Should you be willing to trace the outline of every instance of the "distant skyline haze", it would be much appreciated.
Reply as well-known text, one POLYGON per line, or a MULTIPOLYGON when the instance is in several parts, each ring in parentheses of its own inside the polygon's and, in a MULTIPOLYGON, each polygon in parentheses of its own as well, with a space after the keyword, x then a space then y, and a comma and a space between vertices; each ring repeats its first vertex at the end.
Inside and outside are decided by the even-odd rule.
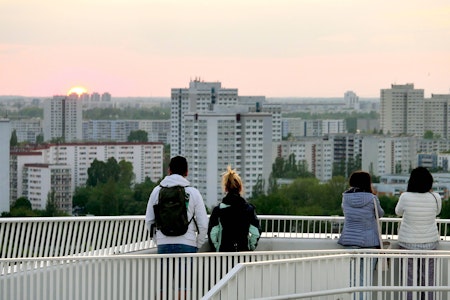
POLYGON ((224 87, 239 88, 239 95, 260 95, 268 97, 342 97, 346 91, 351 90, 361 97, 379 97, 380 89, 390 88, 391 84, 414 83, 415 88, 424 89, 426 94, 450 94, 450 3, 446 0, 425 1, 312 0, 230 0, 226 1, 182 0, 43 0, 38 2, 22 0, 0 0, 0 95, 15 95, 44 97, 66 94, 74 86, 84 87, 89 92, 109 92, 114 97, 170 97, 170 88, 187 87, 190 80, 220 81, 224 87))

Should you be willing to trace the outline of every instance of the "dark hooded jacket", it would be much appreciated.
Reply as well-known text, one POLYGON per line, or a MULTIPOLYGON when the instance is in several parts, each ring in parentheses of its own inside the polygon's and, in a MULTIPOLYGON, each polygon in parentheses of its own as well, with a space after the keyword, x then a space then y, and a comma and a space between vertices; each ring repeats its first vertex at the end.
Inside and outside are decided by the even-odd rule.
POLYGON ((208 229, 208 236, 211 247, 217 251, 225 252, 246 251, 255 249, 261 233, 260 223, 256 214, 255 207, 249 203, 237 193, 228 193, 223 199, 221 203, 214 208, 210 217, 208 229))

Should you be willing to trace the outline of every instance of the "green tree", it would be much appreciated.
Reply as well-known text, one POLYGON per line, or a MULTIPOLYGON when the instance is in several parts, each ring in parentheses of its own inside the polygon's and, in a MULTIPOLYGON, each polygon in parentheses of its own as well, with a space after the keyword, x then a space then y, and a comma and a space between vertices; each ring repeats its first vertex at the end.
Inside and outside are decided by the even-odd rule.
POLYGON ((314 174, 309 171, 308 170, 308 164, 306 160, 299 160, 298 163, 298 168, 297 166, 298 173, 298 177, 307 178, 311 178, 315 177, 314 174))
POLYGON ((259 175, 257 179, 257 181, 255 185, 254 185, 252 189, 252 193, 251 198, 255 198, 265 194, 265 185, 264 181, 260 175, 259 175))
POLYGON ((23 208, 31 210, 32 209, 32 205, 28 198, 24 197, 20 197, 15 201, 11 207, 12 209, 19 208, 23 208))
POLYGON ((47 196, 47 201, 45 210, 42 212, 43 216, 48 217, 60 216, 64 216, 67 215, 66 213, 58 209, 58 206, 55 194, 56 194, 54 190, 53 190, 49 192, 47 196))
POLYGON ((272 166, 272 172, 273 176, 277 178, 281 178, 283 176, 284 168, 284 159, 281 157, 277 157, 276 156, 275 161, 272 166))
POLYGON ((118 183, 122 186, 127 187, 131 187, 132 184, 135 178, 135 173, 134 175, 132 163, 124 160, 121 160, 118 165, 119 165, 120 170, 119 174, 118 183))
POLYGON ((10 147, 14 147, 18 145, 18 140, 16 130, 14 129, 11 134, 10 143, 10 147))
POLYGON ((395 207, 398 201, 398 197, 394 196, 390 196, 382 195, 383 196, 379 196, 380 204, 384 211, 384 216, 387 217, 394 217, 396 216, 395 211, 395 207))
POLYGON ((44 138, 43 134, 40 134, 36 136, 36 144, 42 144, 44 142, 44 138))
POLYGON ((105 183, 107 179, 108 176, 105 169, 105 163, 96 159, 94 159, 94 160, 91 164, 91 165, 88 169, 87 174, 88 172, 88 178, 86 184, 88 186, 94 187, 101 183, 105 183))
POLYGON ((152 182, 150 178, 146 177, 144 182, 140 183, 134 185, 133 196, 134 201, 138 202, 142 202, 146 204, 147 204, 150 194, 154 188, 158 184, 153 182, 152 182))
POLYGON ((127 139, 129 143, 130 142, 147 142, 148 140, 148 134, 146 131, 142 130, 137 130, 135 131, 131 131, 127 139))
POLYGON ((428 131, 425 131, 423 138, 426 139, 433 139, 434 135, 432 131, 430 130, 426 130, 428 131))

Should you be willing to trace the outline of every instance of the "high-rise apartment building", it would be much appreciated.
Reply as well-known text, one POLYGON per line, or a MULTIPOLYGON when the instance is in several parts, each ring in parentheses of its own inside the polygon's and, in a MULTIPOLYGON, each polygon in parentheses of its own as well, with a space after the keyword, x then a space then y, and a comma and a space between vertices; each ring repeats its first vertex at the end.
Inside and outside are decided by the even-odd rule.
POLYGON ((77 94, 72 94, 68 96, 55 96, 51 99, 47 99, 44 103, 44 120, 43 125, 44 141, 50 141, 54 139, 60 139, 65 142, 81 141, 82 137, 82 103, 77 94))
POLYGON ((312 173, 319 180, 324 182, 329 180, 332 178, 333 164, 333 141, 328 140, 315 137, 317 138, 304 138, 293 141, 282 141, 278 146, 277 155, 287 160, 291 154, 294 154, 297 164, 302 163, 306 165, 308 171, 312 173))
MULTIPOLYGON (((88 170, 94 160, 105 161, 112 157, 118 162, 124 160, 131 163, 135 177, 134 182, 139 183, 144 182, 147 177, 156 182, 163 177, 163 144, 147 142, 143 143, 110 143, 74 143, 48 144, 42 147, 28 148, 26 152, 11 152, 10 172, 11 176, 11 202, 22 196, 33 197, 34 207, 45 204, 39 208, 44 210, 48 192, 55 190, 65 191, 67 182, 70 178, 71 193, 77 186, 84 186, 88 178, 88 170), (56 181, 51 178, 61 178, 56 181), (66 174, 68 169, 71 174, 66 174)), ((68 211, 67 200, 62 198, 58 206, 68 211)))
POLYGON ((360 106, 359 97, 352 91, 346 91, 344 95, 344 100, 346 107, 352 109, 356 110, 360 110, 360 106))
POLYGON ((268 182, 268 177, 271 171, 272 163, 272 117, 270 113, 252 113, 227 110, 224 108, 211 112, 187 113, 185 117, 185 156, 189 163, 189 179, 192 184, 197 187, 204 197, 206 204, 209 208, 213 207, 224 195, 221 184, 221 175, 230 164, 239 173, 243 181, 245 194, 250 196, 256 183, 268 182))
POLYGON ((378 176, 386 174, 402 174, 409 173, 413 168, 417 167, 417 152, 419 138, 412 136, 395 137, 391 136, 364 136, 362 143, 362 170, 366 170, 375 175, 378 176))
POLYGON ((214 105, 217 104, 228 106, 235 105, 238 103, 238 89, 227 89, 222 87, 220 82, 205 82, 198 80, 194 80, 189 83, 189 88, 172 88, 171 93, 171 157, 178 155, 183 155, 185 152, 185 137, 184 135, 185 127, 184 115, 187 113, 196 112, 200 113, 212 110, 214 105))
POLYGON ((438 137, 446 139, 450 139, 450 94, 432 94, 431 98, 425 100, 425 131, 430 131, 433 133, 434 137, 438 137))
POLYGON ((67 165, 56 165, 32 163, 23 165, 23 189, 22 196, 26 197, 30 202, 32 206, 32 209, 45 209, 46 205, 51 202, 56 208, 69 214, 72 214, 72 204, 73 190, 71 176, 71 167, 67 165))
POLYGON ((20 142, 36 143, 37 137, 42 134, 43 127, 42 124, 42 120, 39 118, 34 118, 30 119, 26 119, 12 120, 10 122, 11 127, 11 131, 16 130, 17 141, 20 142))
POLYGON ((10 136, 11 138, 10 121, 7 119, 0 119, 0 165, 2 166, 0 169, 0 212, 10 212, 10 202, 9 198, 10 194, 10 175, 8 166, 10 165, 10 154, 9 156, 10 148, 10 136))
POLYGON ((189 163, 189 179, 200 191, 206 195, 206 201, 210 207, 221 198, 220 175, 225 170, 228 164, 237 169, 243 180, 247 195, 251 195, 253 187, 256 183, 265 181, 266 185, 271 171, 272 159, 272 141, 281 141, 281 106, 277 104, 266 104, 264 96, 239 96, 237 89, 223 88, 220 82, 205 82, 198 80, 190 81, 189 88, 171 89, 171 156, 180 155, 185 156, 189 163))
POLYGON ((346 127, 346 123, 344 119, 340 119, 332 120, 328 119, 326 120, 322 120, 321 130, 323 134, 321 135, 346 133, 347 131, 346 127))
POLYGON ((380 126, 384 134, 391 134, 395 135, 400 134, 405 134, 414 135, 422 137, 425 131, 424 128, 425 115, 424 100, 424 89, 415 89, 413 84, 407 84, 403 85, 392 85, 390 89, 381 89, 380 122, 380 126))

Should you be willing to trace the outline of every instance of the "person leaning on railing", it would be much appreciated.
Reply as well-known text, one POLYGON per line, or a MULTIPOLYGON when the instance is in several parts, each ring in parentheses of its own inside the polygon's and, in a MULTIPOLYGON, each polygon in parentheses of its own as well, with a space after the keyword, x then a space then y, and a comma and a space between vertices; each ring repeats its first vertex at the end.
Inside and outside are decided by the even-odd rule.
POLYGON ((208 227, 208 235, 211 248, 217 251, 226 252, 249 251, 255 250, 261 234, 261 229, 259 220, 256 214, 256 210, 254 206, 246 201, 241 195, 243 185, 240 177, 235 170, 228 166, 227 171, 222 174, 222 184, 223 190, 227 193, 219 205, 214 208, 211 214, 208 227))
MULTIPOLYGON (((439 242, 439 234, 436 221, 436 216, 441 212, 442 203, 440 195, 432 191, 433 178, 430 172, 424 167, 418 167, 411 172, 407 187, 407 191, 400 195, 395 211, 398 216, 402 216, 402 220, 398 234, 398 243, 400 249, 418 250, 433 250, 437 249, 439 242)), ((430 286, 434 285, 434 259, 428 259, 428 268, 426 266, 427 261, 423 258, 418 261, 416 272, 414 270, 413 258, 408 259, 408 285, 425 285, 430 286), (417 273, 417 282, 413 283, 414 272, 417 273), (428 270, 428 276, 424 273, 428 270)), ((412 299, 412 293, 407 293, 407 299, 412 299)), ((430 291, 428 299, 432 299, 433 295, 430 291)), ((424 297, 424 292, 421 296, 424 297)))
POLYGON ((349 181, 350 188, 343 193, 342 203, 342 207, 344 215, 344 225, 338 244, 348 247, 355 248, 380 248, 377 222, 374 203, 376 203, 378 211, 379 217, 384 216, 384 211, 380 205, 379 200, 373 192, 371 177, 369 173, 362 171, 356 171, 351 174, 349 181))
MULTIPOLYGON (((356 171, 351 174, 349 181, 350 188, 343 193, 342 203, 342 207, 344 214, 344 225, 338 244, 342 245, 347 248, 353 249, 364 248, 381 248, 378 230, 378 221, 376 211, 377 209, 379 217, 384 216, 384 210, 381 208, 379 200, 373 192, 371 177, 369 173, 362 171, 356 171)), ((361 258, 359 272, 360 286, 370 285, 371 277, 365 280, 364 261, 361 258)), ((372 258, 368 264, 373 272, 376 266, 377 260, 372 258)), ((364 299, 363 293, 360 293, 359 298, 364 299)), ((356 273, 354 277, 357 278, 356 273)))

